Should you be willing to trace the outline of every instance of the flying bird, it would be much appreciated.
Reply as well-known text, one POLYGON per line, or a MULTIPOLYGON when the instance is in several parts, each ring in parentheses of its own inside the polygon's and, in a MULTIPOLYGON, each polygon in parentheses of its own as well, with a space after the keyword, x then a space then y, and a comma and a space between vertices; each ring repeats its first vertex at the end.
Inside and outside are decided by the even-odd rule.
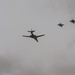
POLYGON ((41 37, 46 35, 42 34, 44 35, 35 35, 32 33, 36 31, 31 29, 31 31, 27 31, 31 33, 31 35, 30 36, 22 35, 22 37, 26 37, 35 39, 38 43, 38 39, 36 38, 41 37))
POLYGON ((65 25, 61 23, 59 23, 59 24, 57 25, 61 27, 65 25))
POLYGON ((68 22, 70 22, 74 24, 75 22, 75 20, 73 19, 68 22))

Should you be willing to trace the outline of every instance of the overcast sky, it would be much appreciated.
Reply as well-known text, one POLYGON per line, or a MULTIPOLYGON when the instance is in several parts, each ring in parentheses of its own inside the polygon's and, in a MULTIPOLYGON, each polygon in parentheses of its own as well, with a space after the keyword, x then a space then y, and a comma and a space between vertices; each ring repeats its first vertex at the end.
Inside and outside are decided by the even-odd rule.
POLYGON ((75 24, 73 24, 69 22, 71 19, 75 19, 75 0, 0 0, 0 75, 75 75, 75 24), (24 35, 29 35, 31 34, 26 31, 32 29, 37 31, 33 34, 39 35, 42 34, 45 34, 45 36, 38 38, 39 43, 38 41, 37 43, 34 39, 29 38, 25 38, 21 36, 24 35), (62 28, 56 25, 61 22, 65 25, 62 28))

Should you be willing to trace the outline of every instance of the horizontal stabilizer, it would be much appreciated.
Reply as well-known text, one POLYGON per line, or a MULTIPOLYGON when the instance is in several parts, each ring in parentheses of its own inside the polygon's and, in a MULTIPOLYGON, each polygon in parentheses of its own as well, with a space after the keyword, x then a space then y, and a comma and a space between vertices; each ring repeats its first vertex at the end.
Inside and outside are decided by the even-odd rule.
POLYGON ((35 32, 35 30, 30 29, 32 30, 27 32, 35 32))
POLYGON ((30 32, 35 32, 35 30, 33 31, 27 31, 30 32))

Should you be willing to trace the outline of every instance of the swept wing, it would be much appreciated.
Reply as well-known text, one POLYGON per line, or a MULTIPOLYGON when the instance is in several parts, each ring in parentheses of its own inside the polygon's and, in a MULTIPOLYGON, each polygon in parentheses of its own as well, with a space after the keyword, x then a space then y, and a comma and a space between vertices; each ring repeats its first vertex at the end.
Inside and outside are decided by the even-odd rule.
POLYGON ((38 38, 39 37, 46 36, 44 35, 45 34, 36 36, 38 38))
POLYGON ((22 37, 29 37, 30 39, 30 36, 22 35, 22 37))

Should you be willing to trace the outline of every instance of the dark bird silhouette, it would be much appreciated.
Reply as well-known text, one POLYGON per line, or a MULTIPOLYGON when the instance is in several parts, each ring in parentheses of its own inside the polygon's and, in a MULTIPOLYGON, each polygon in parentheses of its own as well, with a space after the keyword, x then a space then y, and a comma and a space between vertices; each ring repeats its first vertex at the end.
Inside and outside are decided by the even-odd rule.
POLYGON ((37 36, 32 33, 36 31, 31 29, 31 31, 27 31, 31 33, 31 35, 30 36, 22 35, 22 37, 27 37, 32 38, 36 40, 38 43, 38 39, 36 38, 41 37, 46 35, 42 34, 44 35, 39 35, 37 36))
POLYGON ((59 23, 59 24, 57 25, 61 27, 65 25, 61 23, 59 23))
POLYGON ((74 24, 75 22, 75 20, 71 19, 73 20, 68 21, 74 24))

